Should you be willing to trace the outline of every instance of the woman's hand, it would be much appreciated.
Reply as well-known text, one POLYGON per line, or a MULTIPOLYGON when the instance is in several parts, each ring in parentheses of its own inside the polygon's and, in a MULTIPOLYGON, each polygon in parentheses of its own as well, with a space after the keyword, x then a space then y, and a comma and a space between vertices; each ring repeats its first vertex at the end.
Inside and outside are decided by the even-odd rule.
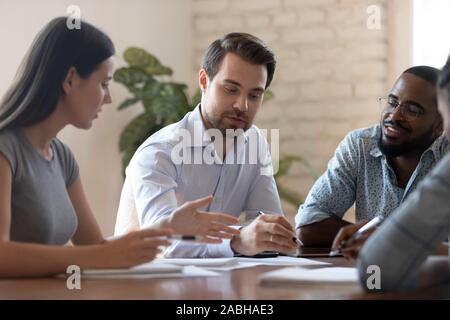
POLYGON ((171 228, 175 233, 179 234, 203 236, 201 241, 208 243, 221 243, 223 239, 231 239, 234 235, 238 235, 240 233, 238 229, 227 226, 229 224, 234 224, 238 223, 238 218, 224 213, 200 211, 199 208, 209 204, 213 198, 211 195, 197 200, 187 202, 172 212, 168 220, 167 226, 171 228))
POLYGON ((95 264, 94 262, 93 268, 127 268, 151 261, 155 258, 157 254, 162 251, 158 248, 161 246, 167 246, 171 244, 165 237, 170 236, 174 232, 169 229, 143 229, 138 231, 133 231, 125 235, 115 239, 106 241, 104 244, 98 246, 94 258, 95 264))

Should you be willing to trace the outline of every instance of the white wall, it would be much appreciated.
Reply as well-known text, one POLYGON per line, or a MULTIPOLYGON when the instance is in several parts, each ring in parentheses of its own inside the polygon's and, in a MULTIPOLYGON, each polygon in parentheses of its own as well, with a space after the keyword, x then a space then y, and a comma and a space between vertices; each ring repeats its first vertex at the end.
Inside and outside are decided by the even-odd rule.
MULTIPOLYGON (((115 43, 117 52, 116 67, 123 64, 122 54, 125 48, 132 45, 143 47, 153 53, 165 64, 173 68, 175 81, 190 83, 193 78, 191 44, 191 11, 190 0, 108 0, 87 0, 83 1, 67 0, 46 0, 36 1, 14 0, 0 0, 0 40, 1 44, 0 59, 0 95, 3 95, 12 79, 21 60, 37 32, 53 17, 65 15, 68 5, 77 5, 81 8, 82 18, 92 23, 106 32, 115 43)), ((126 90, 113 82, 111 88, 114 104, 105 107, 91 130, 84 131, 70 127, 63 130, 59 137, 71 146, 80 165, 82 179, 91 205, 105 235, 112 235, 123 180, 121 174, 121 160, 118 150, 118 139, 120 131, 139 111, 138 106, 126 111, 117 112, 116 107, 127 95, 126 90)))

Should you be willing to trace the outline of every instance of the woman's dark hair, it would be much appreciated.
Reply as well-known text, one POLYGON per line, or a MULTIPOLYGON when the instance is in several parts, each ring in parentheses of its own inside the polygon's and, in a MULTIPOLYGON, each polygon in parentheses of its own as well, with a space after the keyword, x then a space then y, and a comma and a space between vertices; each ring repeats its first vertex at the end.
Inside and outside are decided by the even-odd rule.
POLYGON ((265 65, 267 69, 267 74, 266 89, 270 85, 275 70, 276 62, 275 56, 273 52, 263 41, 256 37, 247 33, 229 33, 222 38, 214 41, 208 48, 202 63, 202 68, 206 70, 208 77, 212 80, 219 70, 219 68, 224 57, 228 53, 234 53, 240 56, 244 60, 252 64, 261 65, 265 65))
POLYGON ((439 91, 446 91, 448 100, 448 104, 450 107, 450 55, 449 55, 445 65, 444 66, 441 71, 440 74, 437 86, 439 91))
POLYGON ((114 46, 110 38, 104 33, 89 23, 81 21, 79 29, 67 27, 67 17, 58 17, 49 22, 38 34, 23 61, 16 75, 14 82, 9 89, 0 104, 0 130, 7 128, 14 128, 32 125, 46 119, 55 109, 59 98, 62 93, 62 84, 69 70, 73 66, 82 78, 87 78, 102 62, 115 54, 114 46))

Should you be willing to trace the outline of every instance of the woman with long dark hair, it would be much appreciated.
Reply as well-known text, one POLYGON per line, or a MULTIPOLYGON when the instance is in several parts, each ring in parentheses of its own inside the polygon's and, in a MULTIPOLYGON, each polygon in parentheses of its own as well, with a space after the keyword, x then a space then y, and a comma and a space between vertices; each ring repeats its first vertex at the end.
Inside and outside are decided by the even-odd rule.
POLYGON ((64 272, 68 266, 74 264, 84 268, 125 268, 152 260, 159 251, 158 247, 170 244, 164 238, 173 232, 184 233, 183 220, 198 219, 197 230, 192 230, 195 234, 203 235, 206 242, 217 243, 237 232, 224 224, 237 222, 235 218, 224 214, 198 212, 198 208, 211 201, 210 197, 187 203, 173 212, 170 218, 161 222, 157 228, 135 231, 114 240, 105 240, 87 202, 79 175, 77 162, 69 148, 55 136, 68 124, 88 130, 104 104, 112 103, 108 85, 112 75, 115 50, 112 42, 107 35, 92 25, 83 21, 80 29, 68 29, 65 17, 60 17, 50 21, 37 36, 22 64, 13 83, 0 104, 0 277, 41 276, 64 272), (65 246, 70 240, 75 246, 65 246))

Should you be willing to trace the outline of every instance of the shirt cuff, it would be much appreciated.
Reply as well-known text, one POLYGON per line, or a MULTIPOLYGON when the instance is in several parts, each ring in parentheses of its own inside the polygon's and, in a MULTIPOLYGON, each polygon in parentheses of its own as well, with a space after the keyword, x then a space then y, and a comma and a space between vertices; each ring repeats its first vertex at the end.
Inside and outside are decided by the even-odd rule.
POLYGON ((214 258, 221 257, 231 257, 235 256, 231 248, 230 239, 223 239, 221 244, 208 244, 208 250, 207 248, 208 253, 208 257, 214 258))
POLYGON ((329 218, 333 216, 333 215, 320 211, 312 211, 304 210, 298 212, 295 218, 295 228, 297 229, 303 226, 322 221, 329 218))

